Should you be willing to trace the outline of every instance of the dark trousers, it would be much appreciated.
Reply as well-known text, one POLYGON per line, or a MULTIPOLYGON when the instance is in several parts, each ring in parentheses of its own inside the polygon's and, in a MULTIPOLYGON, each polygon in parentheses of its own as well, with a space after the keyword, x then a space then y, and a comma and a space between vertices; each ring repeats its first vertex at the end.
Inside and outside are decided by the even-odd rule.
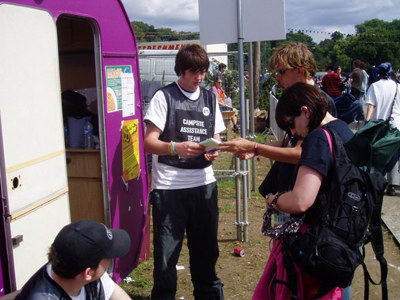
POLYGON ((151 299, 155 300, 160 299, 164 300, 175 299, 177 287, 177 273, 176 268, 186 230, 190 261, 190 267, 195 299, 223 299, 222 284, 215 271, 215 265, 219 255, 219 251, 217 238, 219 213, 217 200, 218 196, 216 182, 208 185, 188 189, 170 190, 153 190, 151 197, 153 224, 154 266, 153 278, 154 282, 151 299))

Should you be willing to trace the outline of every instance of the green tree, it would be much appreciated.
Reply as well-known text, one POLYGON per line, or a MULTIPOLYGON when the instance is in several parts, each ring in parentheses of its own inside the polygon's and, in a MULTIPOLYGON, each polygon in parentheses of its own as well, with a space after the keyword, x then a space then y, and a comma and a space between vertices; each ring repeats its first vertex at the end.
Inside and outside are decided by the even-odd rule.
POLYGON ((156 28, 155 29, 153 25, 149 25, 141 21, 135 21, 131 22, 135 32, 136 36, 138 42, 152 42, 167 41, 190 40, 198 40, 200 37, 198 32, 188 32, 182 31, 178 32, 174 31, 170 28, 156 28))
POLYGON ((317 71, 325 71, 328 66, 336 66, 340 65, 344 71, 351 72, 351 60, 347 53, 348 43, 343 34, 337 31, 332 33, 330 39, 326 39, 322 41, 312 50, 317 63, 317 71))
POLYGON ((373 19, 355 26, 357 35, 348 37, 349 42, 349 46, 347 50, 347 55, 353 59, 360 59, 368 64, 378 64, 387 61, 391 61, 392 65, 398 68, 400 65, 400 45, 399 41, 400 31, 400 20, 393 20, 392 23, 377 19, 373 19))

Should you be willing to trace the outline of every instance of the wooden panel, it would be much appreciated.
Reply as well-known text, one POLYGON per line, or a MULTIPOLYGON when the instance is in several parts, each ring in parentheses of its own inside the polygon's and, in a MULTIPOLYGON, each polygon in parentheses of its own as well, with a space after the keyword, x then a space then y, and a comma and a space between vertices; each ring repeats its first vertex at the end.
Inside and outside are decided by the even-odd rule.
POLYGON ((97 178, 101 178, 101 174, 100 155, 99 150, 89 150, 81 149, 77 150, 67 149, 66 158, 67 156, 67 165, 68 177, 78 177, 97 178))
POLYGON ((71 149, 67 149, 66 158, 67 156, 67 165, 71 219, 72 222, 84 219, 89 219, 95 221, 104 223, 104 208, 103 199, 102 180, 100 160, 100 154, 99 150, 71 149))
POLYGON ((101 179, 92 179, 88 178, 84 179, 80 178, 68 178, 68 182, 70 191, 69 195, 70 199, 71 220, 72 222, 84 219, 88 219, 99 222, 104 223, 104 208, 103 203, 102 184, 101 179))

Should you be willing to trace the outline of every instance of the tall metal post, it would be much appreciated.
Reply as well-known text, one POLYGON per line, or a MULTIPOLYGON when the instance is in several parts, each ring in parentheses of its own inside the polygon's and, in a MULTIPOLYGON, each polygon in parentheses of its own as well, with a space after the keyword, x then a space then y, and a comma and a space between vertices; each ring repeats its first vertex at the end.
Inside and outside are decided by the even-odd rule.
MULTIPOLYGON (((240 103, 240 115, 241 137, 245 138, 248 132, 246 119, 247 119, 245 106, 246 107, 245 101, 244 80, 243 43, 244 39, 243 34, 242 7, 242 0, 237 0, 238 41, 238 49, 239 55, 238 59, 239 63, 239 81, 240 103)), ((241 170, 241 174, 243 186, 243 220, 242 222, 244 234, 244 241, 248 243, 248 191, 248 178, 247 165, 245 161, 240 161, 241 170)))
MULTIPOLYGON (((249 134, 250 132, 249 137, 250 138, 254 141, 256 136, 255 135, 254 112, 254 77, 253 54, 253 43, 249 41, 248 46, 248 50, 249 78, 249 88, 250 86, 249 92, 250 96, 249 111, 249 134)), ((256 166, 255 159, 254 157, 251 161, 251 176, 252 174, 251 181, 251 190, 254 191, 256 190, 255 184, 256 182, 256 166)))

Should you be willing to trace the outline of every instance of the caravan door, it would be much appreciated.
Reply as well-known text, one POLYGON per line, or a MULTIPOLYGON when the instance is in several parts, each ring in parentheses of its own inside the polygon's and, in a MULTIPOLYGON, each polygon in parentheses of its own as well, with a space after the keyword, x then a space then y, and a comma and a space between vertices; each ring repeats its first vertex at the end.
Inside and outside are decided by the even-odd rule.
POLYGON ((10 274, 3 274, 0 289, 0 295, 11 290, 20 288, 35 271, 47 261, 46 255, 49 247, 58 231, 70 221, 66 165, 61 103, 57 38, 57 29, 53 18, 49 12, 12 4, 0 4, 0 39, 2 43, 0 50, 0 78, 1 90, 0 105, 2 142, 0 146, 1 160, 1 187, 2 207, 1 211, 5 213, 1 219, 1 239, 7 243, 7 250, 5 255, 5 247, 1 246, 1 265, 7 265, 10 274))

